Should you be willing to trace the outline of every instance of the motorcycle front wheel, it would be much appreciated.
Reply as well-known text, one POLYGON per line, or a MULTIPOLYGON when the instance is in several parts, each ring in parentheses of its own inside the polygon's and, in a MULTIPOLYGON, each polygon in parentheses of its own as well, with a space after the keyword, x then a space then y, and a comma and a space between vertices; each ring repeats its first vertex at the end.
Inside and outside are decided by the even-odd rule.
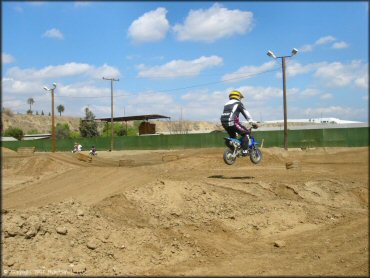
POLYGON ((226 149, 225 150, 223 155, 223 159, 226 164, 230 165, 234 164, 234 163, 236 159, 236 157, 233 157, 233 151, 228 148, 226 149))
POLYGON ((257 164, 261 162, 262 158, 262 153, 258 148, 254 148, 249 152, 251 152, 250 155, 250 159, 252 163, 257 164))

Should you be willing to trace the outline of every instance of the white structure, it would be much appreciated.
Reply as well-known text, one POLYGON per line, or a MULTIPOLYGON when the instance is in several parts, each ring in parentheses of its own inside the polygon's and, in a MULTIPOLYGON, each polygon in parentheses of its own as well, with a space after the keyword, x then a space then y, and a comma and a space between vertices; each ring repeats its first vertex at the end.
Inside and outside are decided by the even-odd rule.
MULTIPOLYGON (((353 124, 362 123, 364 122, 355 121, 341 120, 337 118, 329 117, 331 118, 320 118, 300 119, 288 119, 288 122, 295 123, 309 123, 328 124, 353 124)), ((266 121, 263 123, 281 123, 284 121, 282 120, 275 120, 271 121, 266 121)))
MULTIPOLYGON (((51 134, 33 134, 31 135, 24 135, 22 138, 22 140, 34 140, 45 139, 49 139, 51 136, 51 134)), ((1 140, 2 142, 13 141, 19 141, 16 138, 12 137, 3 137, 2 135, 1 140)))

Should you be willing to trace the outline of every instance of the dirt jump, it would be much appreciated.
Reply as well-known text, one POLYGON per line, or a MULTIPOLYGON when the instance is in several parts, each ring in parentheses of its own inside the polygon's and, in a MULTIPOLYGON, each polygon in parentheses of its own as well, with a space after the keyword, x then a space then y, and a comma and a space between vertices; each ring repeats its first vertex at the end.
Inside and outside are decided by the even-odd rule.
POLYGON ((223 148, 158 151, 125 151, 101 152, 90 160, 70 153, 34 153, 27 156, 2 148, 2 275, 34 275, 38 276, 89 275, 110 276, 115 275, 184 276, 233 276, 292 275, 369 276, 368 221, 369 163, 368 148, 337 148, 295 149, 263 148, 263 161, 256 166, 247 158, 238 159, 232 167, 223 162, 223 148))

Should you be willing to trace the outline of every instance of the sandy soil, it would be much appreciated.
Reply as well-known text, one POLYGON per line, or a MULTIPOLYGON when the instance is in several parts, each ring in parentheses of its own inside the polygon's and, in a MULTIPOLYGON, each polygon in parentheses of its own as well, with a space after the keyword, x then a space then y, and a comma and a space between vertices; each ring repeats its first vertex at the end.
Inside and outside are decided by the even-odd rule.
POLYGON ((263 161, 258 165, 252 164, 248 158, 238 159, 233 166, 225 165, 222 159, 223 148, 164 151, 131 151, 101 152, 89 162, 83 161, 71 153, 39 153, 26 157, 2 148, 2 262, 4 275, 226 275, 325 275, 368 276, 369 261, 368 242, 368 191, 369 187, 368 164, 368 148, 327 148, 285 151, 277 148, 263 149, 263 161), (298 167, 286 170, 285 163, 293 160, 298 167))

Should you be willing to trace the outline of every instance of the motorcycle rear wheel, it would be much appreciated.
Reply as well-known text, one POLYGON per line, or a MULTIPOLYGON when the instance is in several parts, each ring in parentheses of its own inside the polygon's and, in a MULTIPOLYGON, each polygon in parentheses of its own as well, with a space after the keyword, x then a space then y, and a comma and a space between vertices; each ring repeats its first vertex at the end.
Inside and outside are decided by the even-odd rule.
POLYGON ((223 159, 226 164, 230 165, 234 164, 234 163, 236 159, 236 157, 233 157, 233 151, 228 148, 226 149, 225 150, 223 155, 223 159))

